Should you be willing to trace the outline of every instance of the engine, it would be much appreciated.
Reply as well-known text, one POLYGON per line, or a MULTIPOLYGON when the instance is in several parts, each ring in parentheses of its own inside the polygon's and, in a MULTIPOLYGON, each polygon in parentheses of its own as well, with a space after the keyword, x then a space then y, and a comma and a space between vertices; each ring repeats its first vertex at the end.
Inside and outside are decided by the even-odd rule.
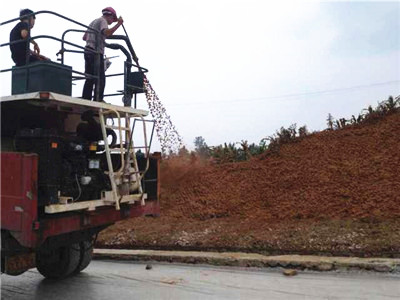
POLYGON ((15 147, 17 151, 35 153, 39 155, 38 172, 38 200, 39 206, 60 203, 60 199, 69 202, 92 200, 100 199, 102 191, 111 189, 108 175, 103 172, 108 170, 104 155, 99 151, 97 143, 83 134, 74 135, 60 134, 55 129, 48 129, 39 128, 35 129, 20 129, 15 138, 15 147))

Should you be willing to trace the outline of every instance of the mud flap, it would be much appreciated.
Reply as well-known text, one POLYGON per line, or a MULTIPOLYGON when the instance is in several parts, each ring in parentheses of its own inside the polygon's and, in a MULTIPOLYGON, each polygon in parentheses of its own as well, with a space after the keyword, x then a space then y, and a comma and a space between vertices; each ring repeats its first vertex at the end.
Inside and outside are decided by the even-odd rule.
POLYGON ((4 261, 5 265, 5 269, 4 270, 6 274, 14 276, 19 275, 32 268, 36 267, 35 253, 25 253, 21 254, 12 256, 6 256, 4 261))

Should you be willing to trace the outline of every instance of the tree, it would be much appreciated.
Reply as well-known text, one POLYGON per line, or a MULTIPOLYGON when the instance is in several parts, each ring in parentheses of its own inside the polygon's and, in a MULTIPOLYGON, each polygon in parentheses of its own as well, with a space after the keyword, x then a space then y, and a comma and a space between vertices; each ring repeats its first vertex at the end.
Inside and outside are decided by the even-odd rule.
POLYGON ((186 157, 189 156, 189 151, 185 148, 187 147, 183 146, 179 149, 178 154, 178 155, 182 157, 186 157))
POLYGON ((327 122, 328 128, 329 130, 333 130, 334 120, 333 116, 329 113, 327 118, 327 122))
POLYGON ((209 148, 205 141, 205 139, 201 136, 199 136, 195 138, 194 143, 195 147, 195 151, 199 156, 203 158, 207 158, 209 155, 209 148))

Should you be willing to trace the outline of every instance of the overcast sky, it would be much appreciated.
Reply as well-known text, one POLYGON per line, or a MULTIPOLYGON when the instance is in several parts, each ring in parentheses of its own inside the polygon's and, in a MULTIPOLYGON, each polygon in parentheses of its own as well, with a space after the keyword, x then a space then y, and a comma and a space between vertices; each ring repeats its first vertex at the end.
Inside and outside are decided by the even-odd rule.
MULTIPOLYGON (((149 68, 148 78, 159 96, 188 147, 192 149, 195 136, 203 136, 209 145, 246 140, 257 143, 264 137, 271 135, 282 126, 286 127, 293 123, 307 125, 310 130, 321 130, 326 128, 326 119, 329 112, 336 118, 344 117, 349 118, 369 105, 373 105, 391 95, 400 95, 400 2, 327 2, 240 0, 164 1, 158 0, 134 1, 37 1, 7 2, 7 9, 0 10, 0 22, 18 16, 20 9, 27 7, 35 11, 52 10, 86 24, 100 16, 103 8, 111 5, 125 20, 125 26, 142 66, 149 68)), ((59 20, 53 16, 39 15, 31 35, 49 34, 60 37, 64 30, 78 27, 59 20)), ((61 44, 37 39, 43 54, 54 60, 61 44)), ((65 63, 82 72, 85 64, 82 55, 67 54, 65 63)), ((1 74, 1 96, 10 94, 10 74, 1 74)), ((0 69, 12 66, 9 49, 2 47, 0 69)), ((122 80, 110 79, 106 85, 106 93, 112 93, 122 88, 122 80)), ((0 26, 0 43, 8 42, 9 33, 13 25, 0 26)), ((109 74, 121 72, 122 56, 113 61, 109 74)), ((80 34, 71 34, 69 40, 84 45, 80 34)), ((81 96, 82 86, 79 82, 73 89, 73 96, 81 96)), ((143 95, 139 100, 139 108, 147 108, 143 95)), ((107 56, 120 55, 115 50, 107 50, 107 56)), ((122 99, 105 100, 120 105, 122 99)), ((116 34, 124 34, 122 27, 116 34)))

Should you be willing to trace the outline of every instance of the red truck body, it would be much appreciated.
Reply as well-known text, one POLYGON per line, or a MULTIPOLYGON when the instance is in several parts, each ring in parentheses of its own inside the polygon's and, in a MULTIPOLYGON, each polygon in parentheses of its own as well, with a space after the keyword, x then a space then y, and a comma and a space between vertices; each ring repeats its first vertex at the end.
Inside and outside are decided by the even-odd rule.
MULTIPOLYGON (((96 234, 101 230, 123 219, 148 215, 157 217, 160 213, 160 208, 158 198, 160 191, 160 185, 157 181, 157 198, 146 202, 144 206, 138 203, 126 206, 119 210, 115 210, 115 207, 100 207, 93 211, 86 210, 59 214, 48 216, 38 216, 38 155, 25 153, 11 152, 2 152, 1 157, 1 218, 2 244, 2 271, 12 275, 18 275, 28 269, 36 266, 35 254, 38 249, 49 247, 44 244, 57 238, 60 245, 68 245, 72 243, 71 234, 79 236, 96 234), (9 243, 10 237, 13 242, 9 243)), ((156 154, 157 168, 157 174, 159 174, 159 158, 156 154)))
MULTIPOLYGON (((80 41, 67 40, 67 32, 90 32, 100 38, 101 32, 55 12, 40 11, 24 15, 24 19, 29 19, 41 14, 53 15, 81 29, 66 29, 59 38, 43 35, 36 37, 28 35, 28 40, 39 38, 54 39, 61 42, 61 50, 57 53, 59 63, 40 56, 36 62, 30 63, 30 51, 26 51, 25 64, 0 71, 11 73, 11 95, 1 97, 1 158, 1 271, 11 275, 17 275, 35 266, 42 275, 48 278, 58 279, 78 273, 84 269, 90 262, 97 235, 100 231, 122 219, 147 215, 157 216, 160 212, 159 201, 160 188, 159 175, 160 154, 151 154, 150 150, 155 126, 154 120, 145 119, 150 112, 137 108, 137 94, 149 93, 144 85, 147 69, 140 66, 128 36, 113 36, 113 40, 118 40, 125 44, 107 43, 106 48, 121 51, 126 58, 123 65, 123 72, 107 75, 122 78, 123 89, 103 97, 120 97, 124 106, 103 101, 100 91, 103 66, 95 64, 94 72, 86 74, 64 64, 64 55, 71 52, 84 54, 88 51, 99 58, 104 54, 98 50, 83 48, 80 41), (94 83, 92 99, 84 99, 71 95, 74 80, 85 80, 89 83, 94 83)), ((19 17, 1 23, 0 26, 20 22, 19 17)), ((12 41, 0 45, 7 48, 22 41, 12 41)))
POLYGON ((57 217, 38 219, 37 206, 38 155, 32 154, 9 152, 7 153, 1 153, 1 226, 2 230, 8 230, 15 239, 19 242, 21 246, 29 248, 37 248, 49 237, 112 224, 119 220, 146 215, 159 215, 160 211, 158 200, 153 201, 149 201, 143 206, 138 203, 134 205, 130 205, 127 210, 121 210, 117 211, 114 207, 107 207, 91 211, 86 211, 69 214, 56 215, 57 217))

